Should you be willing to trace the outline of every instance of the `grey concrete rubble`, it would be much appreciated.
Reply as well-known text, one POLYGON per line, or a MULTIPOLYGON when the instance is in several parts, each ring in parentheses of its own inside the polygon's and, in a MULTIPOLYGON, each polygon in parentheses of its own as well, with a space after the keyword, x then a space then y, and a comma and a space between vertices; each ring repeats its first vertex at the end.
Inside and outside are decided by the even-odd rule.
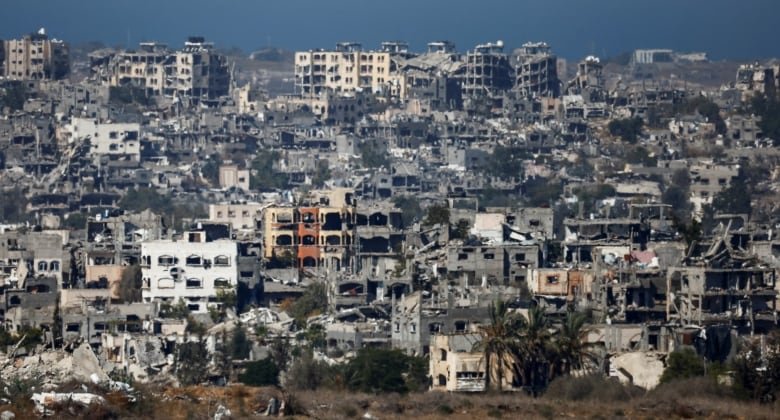
MULTIPOLYGON (((314 347, 312 359, 332 364, 347 362, 365 348, 390 348, 430 360, 431 390, 483 391, 486 373, 470 340, 491 323, 491 307, 500 299, 514 313, 526 315, 539 309, 554 327, 575 312, 588 314, 587 344, 598 349, 600 372, 650 390, 658 384, 669 353, 691 347, 714 362, 731 360, 744 342, 777 331, 780 205, 780 137, 767 131, 760 112, 745 111, 753 100, 780 95, 780 66, 773 62, 733 65, 726 77, 701 77, 701 68, 724 69, 701 53, 637 49, 624 65, 592 54, 569 64, 547 42, 527 42, 512 50, 501 40, 458 48, 447 40, 430 42, 425 52, 413 52, 405 42, 387 42, 375 51, 356 42, 292 53, 281 63, 224 51, 202 37, 191 37, 178 47, 149 41, 136 46, 80 51, 76 63, 69 60, 67 44, 40 33, 23 37, 3 61, 0 95, 24 92, 18 104, 3 99, 0 115, 0 323, 4 345, 0 350, 0 378, 36 379, 41 384, 34 397, 39 415, 63 400, 86 405, 105 402, 99 394, 56 392, 60 385, 73 381, 133 396, 129 383, 181 384, 180 350, 202 345, 207 350, 196 383, 227 384, 254 362, 278 356, 280 346, 314 347), (42 63, 17 56, 28 45, 46 45, 59 52, 42 63), (248 344, 230 353, 234 341, 248 344)), ((507 390, 529 389, 515 373, 505 376, 507 390)), ((272 398, 264 414, 279 415, 283 403, 272 398)), ((228 419, 232 412, 221 404, 213 418, 228 419)))

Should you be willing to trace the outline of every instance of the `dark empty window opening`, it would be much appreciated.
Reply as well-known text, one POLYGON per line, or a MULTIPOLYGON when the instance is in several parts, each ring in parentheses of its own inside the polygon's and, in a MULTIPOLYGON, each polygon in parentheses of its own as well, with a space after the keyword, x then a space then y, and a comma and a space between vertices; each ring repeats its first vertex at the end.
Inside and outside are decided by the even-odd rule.
POLYGON ((202 288, 202 280, 198 279, 191 278, 186 280, 186 287, 189 288, 202 288))

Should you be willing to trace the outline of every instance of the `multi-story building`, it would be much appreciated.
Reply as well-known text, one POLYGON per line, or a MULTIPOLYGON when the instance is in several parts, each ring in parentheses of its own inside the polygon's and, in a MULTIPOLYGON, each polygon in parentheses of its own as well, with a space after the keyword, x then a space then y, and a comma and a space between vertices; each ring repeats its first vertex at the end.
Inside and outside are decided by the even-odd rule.
POLYGON ((92 156, 108 156, 112 160, 120 160, 125 159, 139 162, 141 149, 140 132, 140 125, 136 123, 105 123, 94 119, 74 118, 71 123, 65 130, 69 140, 81 141, 89 140, 92 156))
POLYGON ((203 37, 190 37, 182 50, 176 52, 173 72, 168 71, 168 78, 166 82, 165 94, 169 96, 183 96, 193 98, 212 99, 227 95, 229 91, 231 78, 227 60, 225 56, 216 52, 212 43, 207 43, 203 37))
POLYGON ((144 90, 147 95, 161 95, 166 85, 167 75, 167 70, 171 65, 173 60, 166 45, 152 42, 140 43, 138 50, 132 51, 125 51, 118 54, 110 61, 110 74, 109 85, 114 86, 130 86, 144 90))
POLYGON ((309 205, 297 207, 285 206, 275 206, 266 208, 263 215, 263 249, 264 257, 269 259, 292 258, 296 267, 323 268, 337 272, 348 265, 347 249, 353 246, 353 233, 351 229, 353 223, 352 191, 345 189, 336 189, 314 194, 320 196, 309 205))
POLYGON ((8 79, 19 80, 57 80, 65 78, 70 71, 68 48, 67 44, 61 41, 49 39, 44 30, 40 29, 37 33, 26 35, 21 39, 3 41, 4 59, 3 64, 3 76, 8 79))
POLYGON ((142 270, 142 297, 144 302, 165 302, 174 304, 182 298, 190 311, 196 313, 206 313, 209 307, 219 306, 218 295, 220 291, 236 291, 238 283, 238 247, 235 241, 228 239, 211 240, 208 230, 186 232, 180 240, 157 240, 143 243, 141 260, 142 270))
POLYGON ((233 230, 258 230, 260 221, 262 220, 263 210, 267 205, 256 203, 225 203, 221 204, 209 204, 209 221, 217 223, 221 223, 230 224, 233 230))
POLYGON ((720 165, 709 162, 701 162, 691 165, 690 170, 690 200, 693 207, 693 215, 698 218, 703 215, 704 206, 712 204, 715 196, 722 191, 730 186, 732 182, 739 176, 739 166, 720 165))
POLYGON ((335 51, 319 50, 304 52, 297 52, 295 56, 295 80, 296 92, 304 97, 316 97, 328 91, 349 92, 359 90, 367 90, 373 93, 389 94, 403 98, 403 92, 402 77, 394 75, 394 64, 390 57, 393 53, 385 51, 363 51, 361 44, 344 42, 337 44, 335 51))
POLYGON ((227 164, 219 166, 219 186, 226 189, 236 187, 248 192, 250 188, 250 173, 249 169, 239 167, 239 165, 233 164, 227 164))
POLYGON ((666 62, 670 62, 674 61, 674 51, 669 49, 640 49, 634 51, 631 62, 634 64, 649 64, 666 62))
POLYGON ((486 95, 491 96, 508 89, 512 86, 510 65, 508 57, 504 52, 504 42, 500 40, 495 43, 477 45, 473 51, 469 51, 466 56, 466 66, 462 84, 463 93, 465 96, 486 95))
POLYGON ((551 49, 548 44, 542 42, 538 43, 527 43, 514 53, 514 60, 516 77, 515 80, 515 88, 524 96, 547 97, 557 97, 560 93, 560 82, 558 77, 557 62, 557 57, 551 53, 551 49))
MULTIPOLYGON (((229 94, 231 76, 226 56, 216 52, 212 43, 207 43, 203 37, 190 37, 180 51, 170 51, 166 45, 152 42, 141 43, 137 50, 120 52, 108 60, 103 60, 96 64, 100 66, 108 66, 107 76, 104 81, 111 86, 127 86, 142 89, 148 96, 163 95, 170 97, 186 97, 194 100, 218 98, 229 94)), ((96 69, 97 74, 104 73, 96 69)))

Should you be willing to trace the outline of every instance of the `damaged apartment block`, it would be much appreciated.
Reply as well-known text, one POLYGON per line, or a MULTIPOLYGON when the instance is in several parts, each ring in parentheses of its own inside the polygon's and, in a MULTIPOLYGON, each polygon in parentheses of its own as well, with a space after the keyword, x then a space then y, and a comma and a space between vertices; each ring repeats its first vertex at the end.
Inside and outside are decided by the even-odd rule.
POLYGON ((776 273, 774 268, 768 266, 747 250, 749 233, 745 231, 747 217, 743 215, 722 215, 721 220, 722 233, 714 237, 711 243, 691 247, 681 266, 668 268, 667 285, 671 297, 667 303, 667 318, 684 326, 692 324, 701 326, 728 325, 743 333, 765 333, 777 325, 777 304, 776 273))

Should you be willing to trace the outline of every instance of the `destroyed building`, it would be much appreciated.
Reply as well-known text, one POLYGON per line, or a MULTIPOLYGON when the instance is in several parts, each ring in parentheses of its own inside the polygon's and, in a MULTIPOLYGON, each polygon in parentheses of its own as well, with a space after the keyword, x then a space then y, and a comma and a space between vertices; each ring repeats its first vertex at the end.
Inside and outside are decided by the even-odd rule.
POLYGON ((515 79, 514 86, 523 96, 558 97, 560 93, 560 81, 558 77, 557 62, 557 57, 553 55, 548 44, 542 42, 538 43, 527 43, 513 53, 513 63, 515 70, 515 79))

